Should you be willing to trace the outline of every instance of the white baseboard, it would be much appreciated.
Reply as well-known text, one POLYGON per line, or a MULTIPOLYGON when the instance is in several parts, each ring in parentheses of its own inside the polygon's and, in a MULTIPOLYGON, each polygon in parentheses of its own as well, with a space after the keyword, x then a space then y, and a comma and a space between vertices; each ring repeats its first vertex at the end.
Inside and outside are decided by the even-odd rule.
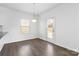
MULTIPOLYGON (((57 45, 72 51, 71 50, 79 53, 79 50, 76 49, 74 49, 59 44, 59 43, 56 42, 52 42, 45 39, 45 38, 41 38, 39 37, 41 39, 57 45)), ((1 51, 4 45, 4 44, 2 44, 0 45, 0 51, 1 51)), ((23 41, 23 40, 17 40, 17 41, 13 41, 13 42, 7 42, 7 43, 13 43, 13 42, 23 41)), ((33 39, 33 38, 30 38, 30 39, 33 39)), ((28 40, 29 40, 29 39, 28 40)), ((6 43, 5 44, 6 44, 6 43)))
POLYGON ((35 38, 33 37, 29 38, 23 39, 20 40, 12 41, 5 42, 5 44, 14 43, 14 42, 18 42, 26 40, 30 40, 35 38))
POLYGON ((46 40, 48 39, 43 38, 39 38, 41 39, 49 42, 59 46, 65 48, 69 50, 74 51, 78 53, 79 53, 79 50, 67 47, 67 46, 60 45, 59 43, 52 41, 53 42, 46 40))
POLYGON ((1 44, 0 47, 0 51, 1 51, 4 45, 5 44, 1 44))

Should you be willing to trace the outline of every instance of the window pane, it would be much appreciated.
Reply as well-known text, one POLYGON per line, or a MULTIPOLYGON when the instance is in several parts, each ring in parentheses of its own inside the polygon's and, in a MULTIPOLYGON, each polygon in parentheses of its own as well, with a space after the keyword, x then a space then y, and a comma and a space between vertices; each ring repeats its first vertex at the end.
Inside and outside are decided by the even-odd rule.
POLYGON ((22 19, 21 22, 21 26, 29 26, 29 20, 26 20, 22 19))
POLYGON ((23 20, 25 19, 21 20, 21 31, 22 33, 26 33, 29 32, 29 21, 27 20, 23 20))

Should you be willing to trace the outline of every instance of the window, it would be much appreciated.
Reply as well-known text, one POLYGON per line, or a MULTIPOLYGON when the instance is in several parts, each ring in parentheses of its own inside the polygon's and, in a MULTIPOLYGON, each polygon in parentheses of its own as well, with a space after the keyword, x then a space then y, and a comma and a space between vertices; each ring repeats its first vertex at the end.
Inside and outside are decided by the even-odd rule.
POLYGON ((24 33, 28 33, 29 31, 29 20, 22 19, 21 22, 21 32, 24 33))
POLYGON ((54 22, 55 18, 52 18, 48 20, 47 23, 47 34, 48 38, 52 39, 54 35, 54 22))

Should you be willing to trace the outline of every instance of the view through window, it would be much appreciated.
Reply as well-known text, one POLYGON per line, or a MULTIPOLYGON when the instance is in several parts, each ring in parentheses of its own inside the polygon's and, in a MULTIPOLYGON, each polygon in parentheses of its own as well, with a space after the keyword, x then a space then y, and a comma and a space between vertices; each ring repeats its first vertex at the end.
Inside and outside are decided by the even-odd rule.
POLYGON ((24 33, 28 33, 29 31, 29 20, 22 19, 21 22, 21 32, 24 33))
POLYGON ((48 20, 47 23, 47 34, 48 38, 52 39, 54 36, 54 22, 55 18, 52 18, 48 20))

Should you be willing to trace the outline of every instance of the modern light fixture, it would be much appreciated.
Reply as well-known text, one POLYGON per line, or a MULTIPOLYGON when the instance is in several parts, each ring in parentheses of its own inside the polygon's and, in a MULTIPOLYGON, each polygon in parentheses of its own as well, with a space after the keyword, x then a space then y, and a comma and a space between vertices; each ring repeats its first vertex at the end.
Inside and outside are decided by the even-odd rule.
POLYGON ((36 23, 37 21, 36 15, 35 12, 36 11, 35 6, 37 4, 33 3, 33 9, 34 7, 33 12, 33 17, 32 22, 36 23))
POLYGON ((32 19, 32 22, 36 23, 38 21, 36 19, 32 19))

